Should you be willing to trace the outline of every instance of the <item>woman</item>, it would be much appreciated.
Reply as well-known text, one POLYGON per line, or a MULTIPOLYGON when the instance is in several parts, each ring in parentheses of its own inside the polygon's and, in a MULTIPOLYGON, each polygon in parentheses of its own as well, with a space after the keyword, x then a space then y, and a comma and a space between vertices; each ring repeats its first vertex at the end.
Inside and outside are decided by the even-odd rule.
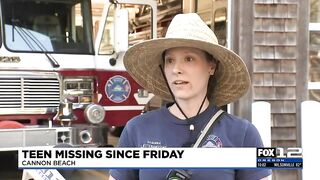
MULTIPOLYGON (((129 121, 121 135, 119 142, 119 147, 191 147, 195 142, 201 130, 218 110, 218 107, 237 100, 246 92, 250 85, 250 78, 246 67, 241 58, 231 51, 219 45, 215 35, 200 18, 197 14, 182 14, 175 16, 167 30, 166 37, 141 43, 134 46, 127 51, 124 57, 124 62, 128 71, 139 84, 149 91, 159 96, 165 100, 173 102, 157 110, 146 113, 129 121)), ((260 136, 256 128, 247 121, 225 113, 217 121, 210 133, 199 147, 254 147, 263 146, 260 136)), ((227 169, 225 170, 191 170, 182 172, 194 179, 204 180, 221 179, 225 180, 244 179, 249 180, 266 178, 271 172, 267 170, 237 170, 227 169)), ((110 170, 110 179, 124 180, 141 179, 151 180, 170 179, 170 170, 154 170, 142 169, 140 170, 110 170)))

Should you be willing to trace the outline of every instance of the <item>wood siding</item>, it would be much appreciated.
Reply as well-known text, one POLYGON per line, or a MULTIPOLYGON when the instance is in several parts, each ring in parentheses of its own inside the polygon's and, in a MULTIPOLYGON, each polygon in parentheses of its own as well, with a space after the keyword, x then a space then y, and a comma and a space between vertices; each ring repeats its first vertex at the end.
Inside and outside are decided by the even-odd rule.
MULTIPOLYGON (((241 105, 245 104, 250 101, 266 101, 271 103, 271 118, 272 146, 289 147, 300 146, 300 105, 303 100, 306 100, 307 94, 308 38, 308 23, 309 15, 308 11, 309 1, 301 0, 243 0, 240 2, 234 1, 234 5, 233 16, 234 20, 232 26, 234 27, 233 34, 235 38, 233 48, 245 61, 251 74, 252 82, 252 89, 247 96, 240 100, 235 109, 242 109, 241 105), (251 34, 252 38, 248 38, 251 34)), ((274 180, 287 179, 293 180, 301 178, 301 171, 280 171, 274 170, 273 177, 274 180)), ((235 114, 242 116, 244 115, 236 111, 235 114)), ((248 118, 250 116, 243 116, 248 118)))
MULTIPOLYGON (((254 7, 253 48, 253 101, 267 101, 271 103, 272 122, 271 137, 273 146, 281 146, 288 147, 297 145, 296 106, 296 89, 297 81, 296 77, 297 67, 297 58, 298 48, 297 44, 298 10, 298 1, 290 1, 279 3, 272 1, 255 0, 254 7)), ((288 171, 286 174, 274 170, 274 179, 297 179, 297 172, 288 171)))

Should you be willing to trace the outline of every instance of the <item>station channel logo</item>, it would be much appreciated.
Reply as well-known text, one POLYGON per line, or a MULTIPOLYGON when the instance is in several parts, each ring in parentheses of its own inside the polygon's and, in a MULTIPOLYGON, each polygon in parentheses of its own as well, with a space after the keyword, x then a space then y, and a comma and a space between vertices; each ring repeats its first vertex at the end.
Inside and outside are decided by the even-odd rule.
POLYGON ((303 167, 303 163, 302 148, 296 147, 283 148, 281 147, 274 147, 270 148, 257 148, 257 168, 275 168, 296 169, 302 169, 303 167))

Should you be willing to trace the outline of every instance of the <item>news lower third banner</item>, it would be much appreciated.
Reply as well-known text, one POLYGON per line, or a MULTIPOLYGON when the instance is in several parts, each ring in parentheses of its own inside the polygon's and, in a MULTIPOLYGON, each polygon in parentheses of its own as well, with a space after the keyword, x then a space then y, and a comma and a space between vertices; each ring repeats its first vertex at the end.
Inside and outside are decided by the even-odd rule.
POLYGON ((18 150, 18 165, 20 169, 99 169, 104 168, 108 169, 115 168, 200 168, 250 168, 281 168, 300 169, 303 167, 302 152, 302 148, 287 149, 289 148, 212 148, 58 148, 37 147, 33 148, 22 148, 18 150))

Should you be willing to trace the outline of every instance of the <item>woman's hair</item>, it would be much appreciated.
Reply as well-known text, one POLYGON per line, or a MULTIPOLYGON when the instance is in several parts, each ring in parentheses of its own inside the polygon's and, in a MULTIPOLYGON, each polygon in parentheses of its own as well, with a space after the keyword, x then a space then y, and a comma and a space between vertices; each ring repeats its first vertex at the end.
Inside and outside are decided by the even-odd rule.
MULTIPOLYGON (((205 53, 206 59, 208 62, 209 63, 214 63, 215 67, 215 69, 214 74, 210 76, 208 82, 207 92, 212 92, 214 89, 216 82, 215 77, 214 75, 218 69, 219 63, 219 61, 214 58, 213 55, 209 54, 208 52, 204 51, 205 53)), ((212 94, 213 93, 207 93, 207 98, 208 98, 211 103, 213 101, 210 101, 212 94)))
POLYGON ((205 51, 203 51, 205 54, 206 59, 209 63, 214 62, 212 63, 217 64, 217 61, 212 55, 205 51))

